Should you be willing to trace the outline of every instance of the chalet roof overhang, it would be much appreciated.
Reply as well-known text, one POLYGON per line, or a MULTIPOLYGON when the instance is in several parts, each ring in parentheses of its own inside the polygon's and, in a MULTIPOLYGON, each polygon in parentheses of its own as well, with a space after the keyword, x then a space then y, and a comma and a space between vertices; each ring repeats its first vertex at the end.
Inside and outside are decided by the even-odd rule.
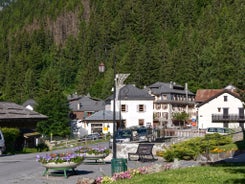
POLYGON ((0 102, 0 122, 35 122, 48 119, 48 117, 44 115, 28 109, 20 105, 10 102, 0 102))

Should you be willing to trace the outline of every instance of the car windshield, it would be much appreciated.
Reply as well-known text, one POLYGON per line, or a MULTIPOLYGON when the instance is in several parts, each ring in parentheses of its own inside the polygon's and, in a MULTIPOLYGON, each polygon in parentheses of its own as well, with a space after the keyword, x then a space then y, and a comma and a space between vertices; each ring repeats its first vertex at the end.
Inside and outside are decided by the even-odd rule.
POLYGON ((130 138, 131 136, 131 130, 121 130, 117 132, 116 137, 118 139, 126 138, 130 138))
POLYGON ((142 136, 147 135, 147 129, 141 128, 136 130, 138 131, 137 132, 139 136, 142 136))

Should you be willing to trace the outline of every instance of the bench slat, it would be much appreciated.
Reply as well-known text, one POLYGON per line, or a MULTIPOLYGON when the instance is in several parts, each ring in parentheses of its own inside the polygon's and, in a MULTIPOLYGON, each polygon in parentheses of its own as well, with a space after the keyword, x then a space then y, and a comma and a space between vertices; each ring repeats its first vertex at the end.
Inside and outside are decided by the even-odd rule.
POLYGON ((131 156, 136 156, 140 157, 137 159, 140 161, 146 161, 150 159, 146 158, 150 156, 152 158, 149 160, 156 160, 153 155, 152 152, 152 151, 154 144, 146 144, 142 143, 140 144, 139 144, 136 152, 134 153, 128 153, 128 160, 131 160, 131 156))

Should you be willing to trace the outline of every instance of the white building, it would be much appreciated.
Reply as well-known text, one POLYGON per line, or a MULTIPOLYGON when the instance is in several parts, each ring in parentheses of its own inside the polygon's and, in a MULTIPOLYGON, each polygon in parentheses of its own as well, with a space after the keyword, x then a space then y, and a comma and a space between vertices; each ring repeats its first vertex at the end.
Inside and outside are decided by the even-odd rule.
POLYGON ((202 129, 206 129, 208 127, 220 127, 237 128, 245 122, 244 113, 244 109, 243 104, 237 93, 233 92, 233 90, 225 89, 219 89, 215 90, 211 89, 208 89, 204 90, 198 90, 196 96, 196 102, 198 103, 197 108, 197 112, 198 128, 202 129))
POLYGON ((124 127, 139 126, 153 126, 153 105, 154 97, 149 94, 146 90, 140 89, 136 87, 133 85, 125 85, 124 87, 120 88, 118 97, 118 101, 116 103, 116 111, 119 111, 121 115, 122 119, 122 126, 124 127))
POLYGON ((184 112, 188 114, 189 115, 188 124, 192 123, 194 125, 196 117, 195 102, 195 94, 189 91, 186 83, 184 87, 173 82, 168 83, 158 82, 157 82, 149 86, 147 86, 147 88, 152 96, 154 96, 154 105, 153 109, 154 115, 154 127, 163 126, 168 127, 172 127, 179 126, 179 122, 173 120, 173 114, 178 113, 184 112))

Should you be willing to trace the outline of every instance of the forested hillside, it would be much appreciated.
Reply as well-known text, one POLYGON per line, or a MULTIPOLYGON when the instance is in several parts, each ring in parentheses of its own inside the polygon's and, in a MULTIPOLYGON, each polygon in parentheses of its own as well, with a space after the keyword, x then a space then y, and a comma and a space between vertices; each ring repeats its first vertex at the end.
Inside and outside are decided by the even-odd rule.
POLYGON ((11 1, 6 0, 4 6, 0 12, 0 100, 11 101, 22 103, 27 99, 32 98, 38 101, 44 96, 55 91, 62 91, 65 95, 75 92, 82 94, 89 94, 94 97, 104 98, 110 95, 113 81, 113 61, 116 60, 116 69, 118 73, 131 73, 126 83, 133 83, 140 88, 158 81, 165 82, 174 81, 182 85, 187 82, 190 89, 193 93, 200 88, 223 88, 230 83, 244 90, 245 81, 245 0, 148 0, 144 1, 130 0, 58 0, 54 1, 46 0, 19 0, 11 1), (106 66, 106 73, 98 73, 98 66, 102 61, 106 66))

